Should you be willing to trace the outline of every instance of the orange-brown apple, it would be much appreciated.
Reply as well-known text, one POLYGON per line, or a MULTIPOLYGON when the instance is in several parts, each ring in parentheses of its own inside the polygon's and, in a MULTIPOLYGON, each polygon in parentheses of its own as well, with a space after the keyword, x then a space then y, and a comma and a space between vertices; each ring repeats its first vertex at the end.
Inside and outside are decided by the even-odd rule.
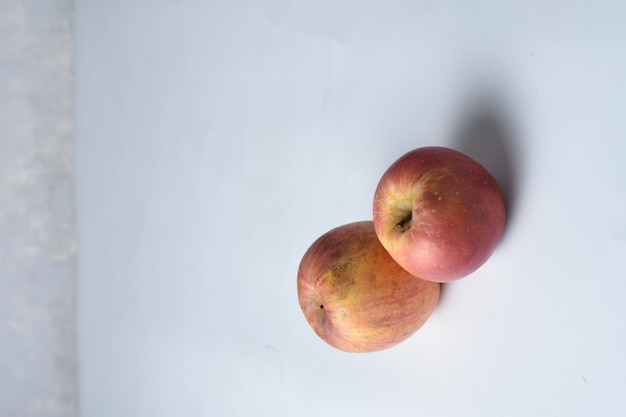
POLYGON ((373 220, 378 238, 394 260, 410 273, 423 279, 439 282, 448 282, 467 276, 484 264, 491 255, 501 238, 505 224, 506 213, 504 200, 497 182, 483 166, 463 153, 445 147, 425 147, 410 151, 394 162, 382 176, 375 192, 373 204, 373 220))
POLYGON ((424 324, 436 307, 440 292, 440 284, 419 279, 408 273, 394 261, 380 243, 375 233, 372 221, 363 221, 340 226, 319 237, 305 253, 299 266, 297 284, 299 303, 308 322, 318 336, 332 346, 340 350, 350 352, 371 352, 389 348, 403 341, 413 334, 424 324))

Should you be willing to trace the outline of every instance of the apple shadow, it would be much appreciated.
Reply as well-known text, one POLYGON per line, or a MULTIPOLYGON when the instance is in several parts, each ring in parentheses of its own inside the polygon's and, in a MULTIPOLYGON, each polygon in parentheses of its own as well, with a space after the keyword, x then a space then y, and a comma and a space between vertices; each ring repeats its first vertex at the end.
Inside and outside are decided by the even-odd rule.
POLYGON ((453 147, 476 160, 488 170, 499 184, 505 201, 507 212, 507 220, 503 237, 505 236, 516 214, 520 184, 520 170, 523 160, 522 151, 519 140, 514 128, 513 117, 505 104, 491 96, 484 95, 468 101, 460 116, 460 122, 453 137, 453 147))
POLYGON ((449 289, 448 287, 449 283, 441 283, 440 286, 440 291, 438 303, 438 308, 444 304, 447 304, 446 301, 449 289))

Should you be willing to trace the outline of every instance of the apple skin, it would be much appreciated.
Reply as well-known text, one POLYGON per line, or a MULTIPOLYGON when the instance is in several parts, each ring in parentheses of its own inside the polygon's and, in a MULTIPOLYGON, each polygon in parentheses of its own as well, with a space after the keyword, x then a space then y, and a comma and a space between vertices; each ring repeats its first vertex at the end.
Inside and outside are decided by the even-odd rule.
POLYGON ((506 208, 499 185, 489 172, 477 162, 463 153, 444 147, 423 147, 408 152, 393 163, 382 176, 375 192, 373 203, 373 219, 377 236, 394 260, 410 273, 423 279, 438 282, 450 282, 467 276, 485 263, 494 251, 503 234, 506 218, 506 208))
POLYGON ((394 346, 411 336, 427 321, 438 303, 441 284, 422 280, 413 276, 396 264, 377 239, 372 221, 363 221, 340 226, 329 231, 317 239, 304 254, 299 267, 297 285, 299 303, 305 317, 317 335, 334 348, 348 352, 374 352, 394 346))

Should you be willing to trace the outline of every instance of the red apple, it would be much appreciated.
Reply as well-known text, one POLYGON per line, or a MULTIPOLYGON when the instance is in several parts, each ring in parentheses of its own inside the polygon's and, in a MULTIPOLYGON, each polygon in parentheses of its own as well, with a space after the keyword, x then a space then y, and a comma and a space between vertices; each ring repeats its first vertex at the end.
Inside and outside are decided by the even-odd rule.
POLYGON ((303 256, 299 267, 297 285, 300 306, 308 322, 319 337, 335 348, 349 352, 371 352, 389 348, 403 341, 416 332, 427 320, 435 308, 440 295, 440 284, 422 280, 413 276, 400 267, 380 244, 371 221, 363 221, 340 226, 326 233, 316 240, 303 256))
POLYGON ((410 273, 423 279, 439 282, 447 282, 459 279, 475 271, 491 256, 503 233, 506 215, 505 205, 502 194, 497 182, 484 167, 474 160, 460 152, 442 147, 425 147, 410 151, 393 163, 383 175, 376 189, 373 204, 373 221, 378 238, 394 260, 410 273))

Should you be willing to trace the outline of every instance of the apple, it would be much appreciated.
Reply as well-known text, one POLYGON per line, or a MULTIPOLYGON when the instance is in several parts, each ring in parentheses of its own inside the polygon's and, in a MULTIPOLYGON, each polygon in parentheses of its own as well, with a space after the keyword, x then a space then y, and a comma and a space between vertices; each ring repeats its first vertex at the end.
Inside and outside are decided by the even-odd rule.
POLYGON ((419 279, 408 273, 394 261, 380 243, 376 235, 372 221, 363 221, 340 226, 329 231, 317 239, 305 253, 299 266, 297 284, 299 304, 307 321, 318 336, 334 348, 348 352, 370 352, 382 350, 396 345, 411 336, 424 324, 436 307, 440 293, 440 284, 419 279))
POLYGON ((423 147, 408 152, 395 161, 382 176, 375 191, 373 202, 373 220, 376 233, 381 243, 395 261, 410 273, 423 279, 438 282, 450 282, 464 277, 475 271, 488 260, 501 238, 505 226, 506 212, 504 200, 498 184, 489 172, 477 162, 461 152, 443 147, 423 147))

